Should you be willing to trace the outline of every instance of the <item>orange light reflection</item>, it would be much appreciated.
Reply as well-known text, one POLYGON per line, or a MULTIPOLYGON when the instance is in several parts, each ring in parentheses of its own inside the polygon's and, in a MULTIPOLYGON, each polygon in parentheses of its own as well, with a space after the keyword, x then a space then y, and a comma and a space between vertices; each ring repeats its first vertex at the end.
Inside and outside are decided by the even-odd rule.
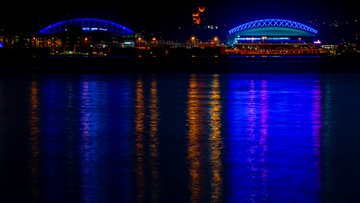
POLYGON ((144 140, 143 136, 144 130, 144 119, 145 115, 144 98, 143 83, 142 79, 139 78, 136 82, 136 91, 135 118, 135 145, 136 161, 135 172, 136 176, 137 198, 137 202, 144 202, 145 192, 145 181, 144 166, 145 162, 144 151, 144 140))
POLYGON ((212 170, 211 177, 211 202, 221 202, 222 198, 222 186, 223 182, 222 173, 222 166, 221 155, 223 144, 221 134, 221 101, 219 83, 219 77, 217 73, 213 77, 212 86, 210 106, 210 126, 211 130, 210 139, 210 162, 212 170))
POLYGON ((29 122, 30 128, 30 142, 31 146, 30 159, 30 174, 32 187, 32 197, 35 203, 38 199, 38 188, 39 158, 40 153, 39 148, 39 136, 40 132, 39 125, 39 94, 38 85, 36 80, 31 81, 30 94, 30 118, 29 122))

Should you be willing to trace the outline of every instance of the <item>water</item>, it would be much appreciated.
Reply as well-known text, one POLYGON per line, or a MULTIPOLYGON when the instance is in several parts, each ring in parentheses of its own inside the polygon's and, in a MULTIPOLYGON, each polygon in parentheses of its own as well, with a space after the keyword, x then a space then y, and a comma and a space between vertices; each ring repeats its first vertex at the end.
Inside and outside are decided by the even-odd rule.
POLYGON ((3 74, 0 78, 0 203, 21 202, 51 203, 62 202, 105 203, 112 202, 305 202, 309 203, 332 202, 354 202, 358 195, 360 176, 360 127, 359 123, 360 107, 360 75, 341 73, 241 73, 237 72, 215 73, 174 73, 50 74, 3 74))

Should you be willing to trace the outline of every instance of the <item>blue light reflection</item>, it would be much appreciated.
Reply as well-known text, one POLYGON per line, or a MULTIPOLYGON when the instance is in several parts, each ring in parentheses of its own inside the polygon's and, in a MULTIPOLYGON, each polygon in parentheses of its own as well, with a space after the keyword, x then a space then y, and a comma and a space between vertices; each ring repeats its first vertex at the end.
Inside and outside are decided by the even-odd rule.
POLYGON ((226 144, 228 151, 227 161, 229 165, 229 202, 285 202, 302 200, 306 202, 320 202, 319 193, 320 188, 319 169, 319 160, 321 117, 321 93, 318 79, 312 77, 306 78, 300 78, 291 75, 280 78, 269 76, 265 78, 243 79, 235 75, 229 77, 228 92, 228 107, 229 136, 226 144))

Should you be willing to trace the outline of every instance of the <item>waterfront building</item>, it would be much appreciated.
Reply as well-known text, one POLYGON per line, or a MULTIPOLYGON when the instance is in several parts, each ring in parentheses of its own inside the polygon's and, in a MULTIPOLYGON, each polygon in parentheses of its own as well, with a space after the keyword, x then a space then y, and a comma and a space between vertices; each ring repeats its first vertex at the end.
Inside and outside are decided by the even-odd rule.
POLYGON ((117 23, 105 20, 92 18, 79 18, 75 19, 66 20, 54 23, 38 31, 37 39, 41 39, 41 41, 50 41, 51 45, 58 41, 54 50, 61 53, 91 53, 96 55, 100 54, 101 55, 124 48, 135 46, 136 33, 130 29, 117 23))
POLYGON ((316 38, 318 31, 311 27, 301 23, 284 19, 261 19, 242 24, 228 31, 227 41, 227 45, 232 48, 231 52, 239 54, 317 54, 328 53, 328 50, 322 49, 320 40, 316 38))

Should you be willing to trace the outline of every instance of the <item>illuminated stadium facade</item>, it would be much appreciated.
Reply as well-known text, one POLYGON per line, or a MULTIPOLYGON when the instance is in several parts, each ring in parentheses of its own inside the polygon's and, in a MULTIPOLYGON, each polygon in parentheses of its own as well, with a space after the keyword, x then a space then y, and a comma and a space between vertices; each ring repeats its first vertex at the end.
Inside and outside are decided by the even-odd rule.
POLYGON ((73 26, 81 28, 82 31, 87 32, 109 32, 114 34, 125 35, 133 35, 134 33, 135 32, 119 24, 112 22, 104 20, 89 18, 81 18, 79 19, 75 19, 57 22, 42 29, 37 33, 42 34, 55 34, 69 31, 69 28, 73 27, 73 26))
POLYGON ((238 44, 245 43, 265 43, 263 42, 272 43, 289 43, 308 42, 312 42, 317 33, 317 30, 303 24, 296 22, 288 20, 280 19, 262 19, 243 24, 232 29, 228 31, 227 43, 230 47, 234 47, 238 44))
POLYGON ((110 21, 92 18, 76 18, 78 19, 65 20, 50 25, 38 31, 38 34, 48 41, 52 39, 50 43, 56 44, 53 47, 58 49, 60 46, 63 50, 60 51, 86 52, 85 53, 93 52, 95 53, 104 52, 114 51, 116 48, 133 47, 135 43, 135 32, 128 28, 119 24, 110 21))

